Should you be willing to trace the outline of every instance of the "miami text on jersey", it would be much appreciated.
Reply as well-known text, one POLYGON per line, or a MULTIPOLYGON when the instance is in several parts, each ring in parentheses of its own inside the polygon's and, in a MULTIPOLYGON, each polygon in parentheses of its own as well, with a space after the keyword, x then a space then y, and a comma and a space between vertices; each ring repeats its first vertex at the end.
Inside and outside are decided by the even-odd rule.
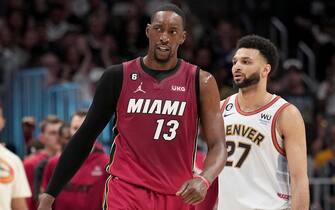
POLYGON ((127 113, 142 113, 155 114, 170 115, 174 115, 183 116, 185 110, 186 104, 186 102, 182 101, 161 100, 141 99, 133 99, 133 98, 129 100, 128 104, 127 113))

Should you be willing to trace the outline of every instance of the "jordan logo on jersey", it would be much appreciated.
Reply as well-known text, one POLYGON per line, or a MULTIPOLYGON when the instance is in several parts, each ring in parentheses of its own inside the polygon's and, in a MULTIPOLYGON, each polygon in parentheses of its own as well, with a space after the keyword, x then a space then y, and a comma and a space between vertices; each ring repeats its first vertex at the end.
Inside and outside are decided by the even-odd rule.
POLYGON ((137 88, 133 93, 142 92, 142 93, 146 93, 147 92, 143 90, 142 87, 143 82, 141 82, 139 86, 137 88))

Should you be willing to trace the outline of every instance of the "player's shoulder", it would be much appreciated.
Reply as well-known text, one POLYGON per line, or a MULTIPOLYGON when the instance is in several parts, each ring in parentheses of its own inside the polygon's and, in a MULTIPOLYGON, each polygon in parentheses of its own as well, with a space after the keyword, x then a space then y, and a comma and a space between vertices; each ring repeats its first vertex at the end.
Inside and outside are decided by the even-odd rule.
POLYGON ((119 64, 115 64, 107 67, 105 71, 104 70, 104 75, 112 75, 117 74, 123 71, 123 64, 121 63, 119 64))
POLYGON ((280 116, 285 116, 283 117, 287 116, 288 117, 301 116, 301 114, 299 110, 295 105, 288 102, 283 105, 282 106, 282 110, 280 114, 280 116))
POLYGON ((122 64, 118 64, 116 65, 112 65, 106 68, 102 74, 100 78, 100 83, 107 85, 107 86, 115 84, 112 82, 115 81, 122 81, 123 73, 123 66, 122 64))
POLYGON ((199 78, 200 88, 202 89, 204 89, 202 88, 207 89, 213 86, 213 85, 217 86, 216 83, 216 81, 212 74, 202 69, 199 69, 199 78))
POLYGON ((202 78, 213 77, 211 73, 207 71, 200 68, 199 69, 200 78, 202 78))
POLYGON ((285 103, 285 104, 281 106, 280 111, 278 118, 279 127, 280 126, 289 127, 293 125, 293 124, 297 125, 298 122, 298 124, 303 123, 303 118, 300 111, 299 110, 296 106, 290 103, 285 103))

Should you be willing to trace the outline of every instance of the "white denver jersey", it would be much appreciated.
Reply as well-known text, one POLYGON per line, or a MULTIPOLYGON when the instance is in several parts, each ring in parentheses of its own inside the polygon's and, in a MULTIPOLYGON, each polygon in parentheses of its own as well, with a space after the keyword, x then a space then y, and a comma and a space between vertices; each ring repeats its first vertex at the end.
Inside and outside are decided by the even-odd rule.
POLYGON ((228 156, 226 166, 219 176, 219 185, 218 210, 281 210, 290 208, 290 185, 287 161, 285 154, 284 143, 276 128, 276 122, 280 112, 290 104, 279 96, 273 95, 271 102, 255 111, 251 112, 245 112, 240 109, 237 99, 237 93, 226 99, 221 108, 222 114, 224 118, 228 156))

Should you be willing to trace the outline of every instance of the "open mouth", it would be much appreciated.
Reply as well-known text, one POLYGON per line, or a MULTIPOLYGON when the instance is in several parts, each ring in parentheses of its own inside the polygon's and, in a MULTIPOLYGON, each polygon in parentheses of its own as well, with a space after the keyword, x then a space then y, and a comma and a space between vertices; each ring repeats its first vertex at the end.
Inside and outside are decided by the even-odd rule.
POLYGON ((239 81, 239 80, 243 79, 243 75, 239 73, 235 74, 234 73, 233 77, 235 81, 239 81))
POLYGON ((157 46, 156 49, 162 52, 169 52, 170 50, 170 48, 166 46, 157 46))

